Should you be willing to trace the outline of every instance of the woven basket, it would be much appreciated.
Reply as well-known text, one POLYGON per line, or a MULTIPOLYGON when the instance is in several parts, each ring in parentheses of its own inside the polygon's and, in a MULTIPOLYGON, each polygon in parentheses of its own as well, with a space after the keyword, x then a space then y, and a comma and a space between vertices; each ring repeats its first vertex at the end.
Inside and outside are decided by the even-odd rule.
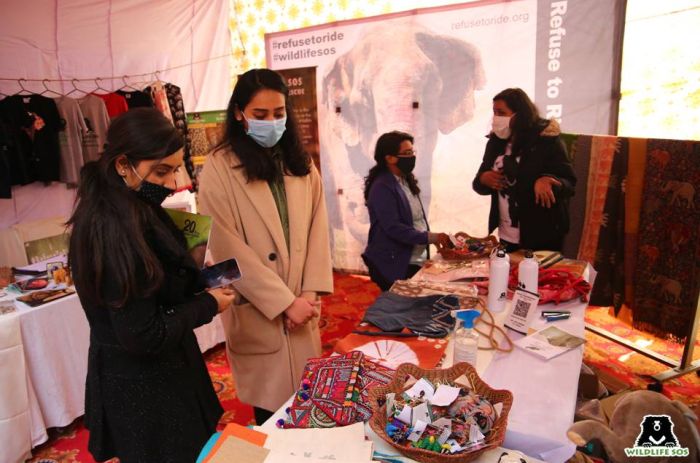
POLYGON ((473 461, 483 453, 501 445, 505 438, 508 415, 512 405, 513 397, 511 391, 501 390, 494 390, 481 380, 472 366, 467 363, 459 363, 448 369, 424 370, 412 364, 406 363, 399 366, 392 382, 385 386, 376 387, 370 391, 370 398, 373 414, 369 422, 374 432, 404 455, 417 461, 429 463, 463 463, 473 461), (386 434, 385 429, 387 421, 385 399, 387 393, 393 392, 399 394, 408 389, 405 384, 409 374, 417 379, 425 378, 433 382, 452 382, 464 374, 474 387, 474 391, 487 399, 493 404, 502 403, 502 408, 486 440, 486 445, 480 449, 452 454, 441 454, 423 449, 397 444, 386 434))
POLYGON ((454 260, 465 261, 483 258, 489 256, 494 248, 496 248, 499 244, 497 238, 491 235, 484 238, 473 237, 463 232, 457 232, 454 237, 463 238, 466 240, 477 240, 484 244, 484 249, 481 251, 472 251, 458 252, 453 248, 441 247, 438 251, 444 260, 454 260))

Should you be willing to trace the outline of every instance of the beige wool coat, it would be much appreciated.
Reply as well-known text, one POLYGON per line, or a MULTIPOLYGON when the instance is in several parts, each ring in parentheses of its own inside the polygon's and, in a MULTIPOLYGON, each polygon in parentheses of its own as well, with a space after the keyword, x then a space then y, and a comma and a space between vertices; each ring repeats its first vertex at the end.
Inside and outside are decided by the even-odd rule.
POLYGON ((234 285, 238 294, 233 307, 222 314, 226 337, 227 352, 240 401, 272 411, 279 408, 297 390, 307 359, 321 354, 320 336, 317 318, 288 334, 284 329, 283 312, 302 291, 313 291, 323 295, 333 291, 332 267, 325 200, 320 175, 314 166, 306 177, 284 176, 288 208, 290 249, 288 249, 275 201, 267 182, 258 180, 248 183, 238 157, 227 147, 210 154, 199 178, 200 188, 199 195, 200 213, 212 216, 213 222, 209 245, 213 262, 236 257, 243 277, 234 285))

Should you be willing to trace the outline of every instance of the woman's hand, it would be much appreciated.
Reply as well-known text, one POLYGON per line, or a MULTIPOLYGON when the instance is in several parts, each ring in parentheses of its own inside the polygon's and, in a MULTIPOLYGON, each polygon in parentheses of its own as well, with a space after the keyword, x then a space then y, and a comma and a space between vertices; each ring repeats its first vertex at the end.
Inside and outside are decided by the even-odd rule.
POLYGON ((285 318, 285 327, 287 331, 291 331, 307 323, 313 318, 319 316, 320 301, 309 302, 306 297, 297 297, 284 312, 285 318))
POLYGON ((232 288, 226 287, 217 288, 208 290, 206 291, 215 298, 217 302, 218 308, 218 314, 228 309, 232 305, 233 301, 236 296, 236 292, 232 288))
POLYGON ((550 209, 552 205, 556 203, 555 196, 553 190, 553 186, 561 186, 562 184, 560 181, 552 177, 545 176, 540 178, 535 182, 534 189, 536 204, 550 209))
POLYGON ((482 173, 479 178, 480 183, 485 186, 494 190, 499 191, 505 187, 506 182, 505 177, 502 173, 495 171, 491 170, 487 170, 482 173))
POLYGON ((429 243, 434 244, 439 248, 452 248, 453 246, 452 242, 449 237, 446 233, 434 233, 430 232, 429 235, 429 243))

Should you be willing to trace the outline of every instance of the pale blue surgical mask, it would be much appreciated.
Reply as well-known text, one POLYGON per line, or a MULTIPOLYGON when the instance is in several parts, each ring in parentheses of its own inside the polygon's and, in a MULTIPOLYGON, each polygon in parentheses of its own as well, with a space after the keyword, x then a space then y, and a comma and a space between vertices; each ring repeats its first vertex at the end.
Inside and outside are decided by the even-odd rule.
POLYGON ((267 148, 271 148, 277 144, 283 135, 286 129, 287 116, 279 119, 275 119, 271 121, 265 120, 249 119, 242 113, 241 113, 247 122, 248 126, 246 133, 249 136, 260 145, 267 148))

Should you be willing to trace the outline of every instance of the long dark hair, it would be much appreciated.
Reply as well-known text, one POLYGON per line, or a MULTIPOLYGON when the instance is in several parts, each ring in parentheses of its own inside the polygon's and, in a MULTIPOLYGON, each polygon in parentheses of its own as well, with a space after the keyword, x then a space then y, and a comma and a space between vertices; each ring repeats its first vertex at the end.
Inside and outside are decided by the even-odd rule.
POLYGON ((504 101, 508 108, 515 113, 511 125, 511 129, 513 136, 513 152, 517 152, 521 146, 528 142, 530 138, 537 135, 535 129, 541 120, 537 107, 523 90, 519 88, 506 88, 493 97, 493 101, 499 100, 504 101))
MULTIPOLYGON (((398 131, 392 131, 381 135, 376 142, 374 157, 376 164, 370 170, 364 181, 364 197, 367 202, 372 184, 381 173, 388 171, 388 168, 385 157, 389 155, 398 155, 401 143, 409 140, 412 144, 414 140, 413 136, 407 133, 398 131)), ((413 173, 409 173, 405 178, 411 192, 416 196, 421 192, 418 186, 418 182, 413 173)))
POLYGON ((275 162, 268 153, 269 149, 262 147, 247 135, 242 121, 236 119, 236 110, 243 111, 257 92, 263 89, 269 89, 283 94, 285 98, 285 106, 287 118, 285 131, 278 144, 282 149, 284 173, 299 176, 307 175, 310 171, 311 158, 304 149, 299 136, 296 120, 292 108, 287 87, 282 76, 271 70, 262 68, 249 70, 238 78, 228 105, 225 135, 219 147, 229 145, 240 160, 248 181, 259 180, 271 181, 276 179, 281 174, 275 162))
POLYGON ((98 160, 86 163, 82 169, 76 208, 68 223, 72 228, 69 253, 69 263, 74 270, 74 279, 81 297, 92 304, 122 307, 129 299, 150 296, 163 282, 163 271, 160 261, 147 242, 146 235, 165 246, 176 246, 174 237, 164 226, 160 226, 154 208, 137 197, 128 187, 117 171, 116 159, 123 154, 134 167, 143 160, 158 160, 173 154, 183 146, 182 138, 172 124, 156 110, 151 108, 137 108, 117 117, 109 127, 105 149, 98 160), (118 289, 114 294, 103 294, 105 284, 118 289), (109 281, 104 280, 109 274, 109 281))

